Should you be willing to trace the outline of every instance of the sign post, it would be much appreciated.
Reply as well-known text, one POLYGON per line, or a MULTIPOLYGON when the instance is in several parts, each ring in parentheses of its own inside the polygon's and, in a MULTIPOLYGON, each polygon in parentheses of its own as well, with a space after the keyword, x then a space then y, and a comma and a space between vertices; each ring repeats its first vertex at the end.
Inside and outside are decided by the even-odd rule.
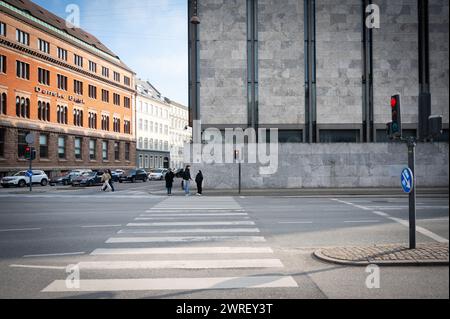
POLYGON ((235 160, 238 160, 238 191, 240 195, 241 193, 241 178, 242 174, 241 167, 240 152, 237 150, 236 149, 234 154, 235 156, 235 160))
POLYGON ((29 152, 28 157, 29 155, 29 170, 27 173, 27 174, 29 178, 29 189, 31 193, 32 191, 32 178, 33 174, 32 171, 33 151, 32 145, 34 144, 35 138, 34 134, 32 133, 30 133, 26 135, 25 139, 28 144, 28 148, 29 152))
POLYGON ((401 180, 402 187, 404 192, 409 194, 409 243, 410 249, 416 249, 416 211, 415 172, 415 152, 416 142, 414 138, 410 138, 407 140, 408 150, 408 164, 409 168, 406 168, 402 171, 401 180))

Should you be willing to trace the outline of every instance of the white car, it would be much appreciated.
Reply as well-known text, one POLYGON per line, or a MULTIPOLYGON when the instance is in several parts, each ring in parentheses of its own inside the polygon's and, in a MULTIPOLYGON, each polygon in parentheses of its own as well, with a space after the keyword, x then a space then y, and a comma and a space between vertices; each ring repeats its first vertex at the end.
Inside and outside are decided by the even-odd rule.
MULTIPOLYGON (((27 171, 20 171, 12 176, 8 176, 1 179, 1 185, 6 188, 11 186, 20 187, 24 187, 29 184, 30 178, 26 175, 27 171)), ((40 170, 33 170, 32 183, 35 184, 39 184, 43 186, 47 186, 49 179, 45 172, 40 170)))
POLYGON ((149 174, 149 179, 152 180, 163 180, 165 178, 165 174, 166 174, 168 170, 166 169, 153 169, 149 174))

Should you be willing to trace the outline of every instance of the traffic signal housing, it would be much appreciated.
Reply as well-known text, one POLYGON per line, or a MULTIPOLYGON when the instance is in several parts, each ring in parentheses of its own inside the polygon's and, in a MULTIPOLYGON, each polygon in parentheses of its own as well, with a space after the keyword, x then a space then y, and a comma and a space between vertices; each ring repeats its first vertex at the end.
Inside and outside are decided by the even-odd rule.
POLYGON ((401 138, 402 136, 401 114, 401 98, 399 94, 391 96, 391 103, 390 101, 391 107, 392 116, 391 131, 390 129, 393 138, 401 138))
POLYGON ((25 156, 24 156, 26 160, 35 160, 36 158, 36 150, 33 148, 29 146, 26 146, 25 149, 25 156))

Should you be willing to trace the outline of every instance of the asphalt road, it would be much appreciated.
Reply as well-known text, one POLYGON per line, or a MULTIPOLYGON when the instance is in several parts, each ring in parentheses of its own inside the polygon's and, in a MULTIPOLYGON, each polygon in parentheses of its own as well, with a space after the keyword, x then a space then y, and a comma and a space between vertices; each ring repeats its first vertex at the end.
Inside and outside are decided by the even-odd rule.
MULTIPOLYGON (((117 193, 102 193, 98 187, 86 189, 36 187, 32 196, 19 189, 0 190, 0 298, 203 298, 207 299, 238 298, 254 299, 301 298, 449 298, 449 267, 383 267, 380 271, 380 289, 368 289, 365 284, 368 275, 365 268, 340 266, 324 263, 312 257, 312 253, 316 248, 349 245, 365 245, 408 242, 408 228, 401 223, 408 217, 407 198, 371 197, 325 197, 321 198, 287 197, 183 197, 177 188, 175 197, 153 196, 148 194, 163 187, 162 181, 136 184, 117 184, 117 193), (76 274, 79 269, 80 288, 71 286, 75 281, 65 282, 76 274), (76 265, 67 273, 67 265, 76 265)), ((420 197, 418 201, 418 242, 449 241, 449 215, 448 198, 432 198, 420 197)))

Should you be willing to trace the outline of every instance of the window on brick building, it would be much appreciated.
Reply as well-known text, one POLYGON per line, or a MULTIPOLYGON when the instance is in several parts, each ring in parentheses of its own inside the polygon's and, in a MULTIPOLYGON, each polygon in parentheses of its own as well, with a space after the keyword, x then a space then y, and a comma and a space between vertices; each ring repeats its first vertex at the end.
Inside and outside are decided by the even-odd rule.
POLYGON ((7 94, 5 93, 1 93, 0 96, 0 114, 6 115, 7 113, 7 94))
POLYGON ((66 138, 63 136, 59 136, 58 139, 58 155, 59 159, 65 159, 66 157, 66 138))
POLYGON ((89 71, 94 72, 92 73, 96 73, 97 71, 97 64, 95 62, 91 61, 89 61, 89 71))
POLYGON ((44 134, 40 134, 39 139, 39 153, 40 158, 48 158, 48 139, 49 139, 48 135, 44 134))
POLYGON ((102 89, 102 101, 105 102, 109 103, 109 91, 102 89))
POLYGON ((115 157, 115 161, 120 161, 120 144, 119 142, 115 142, 114 145, 114 151, 115 157))
POLYGON ((68 110, 67 106, 63 106, 59 105, 57 107, 57 122, 60 124, 68 124, 68 110))
POLYGON ((59 74, 57 75, 58 89, 62 90, 67 91, 67 88, 68 78, 65 76, 59 74))
POLYGON ((74 109, 73 114, 73 124, 74 126, 83 127, 83 111, 78 109, 74 109))
POLYGON ((0 128, 0 158, 2 158, 4 157, 4 153, 5 141, 6 130, 2 128, 0 128))
POLYGON ((97 114, 93 112, 89 112, 89 128, 93 129, 97 129, 97 114))
POLYGON ((16 115, 17 117, 28 118, 29 120, 30 116, 30 100, 27 98, 16 97, 16 115))
POLYGON ((7 28, 5 23, 1 22, 0 23, 0 35, 2 36, 6 36, 7 28))
POLYGON ((0 55, 0 73, 1 73, 5 74, 7 70, 7 60, 6 56, 0 55))
POLYGON ((130 98, 126 97, 124 97, 124 107, 126 108, 130 108, 131 101, 130 98))
POLYGON ((102 159, 106 161, 107 159, 108 161, 108 153, 109 149, 108 145, 108 141, 102 141, 102 159))
POLYGON ((76 80, 74 80, 74 93, 76 94, 83 95, 83 82, 76 80))
POLYGON ((58 58, 62 60, 67 61, 67 55, 68 57, 67 50, 63 49, 58 47, 58 58))
POLYGON ((16 63, 16 77, 24 79, 29 80, 30 76, 30 65, 27 63, 22 62, 17 60, 16 63))
POLYGON ((121 76, 120 78, 120 73, 114 71, 114 81, 119 82, 120 82, 121 76))
POLYGON ((26 141, 26 135, 29 133, 25 131, 18 131, 18 139, 17 143, 18 147, 18 157, 19 159, 23 159, 25 156, 25 149, 28 145, 26 141))
POLYGON ((82 158, 82 138, 77 137, 77 138, 74 139, 74 150, 75 158, 79 160, 83 159, 82 158))
POLYGON ((94 85, 89 85, 88 88, 89 93, 89 97, 93 99, 97 99, 97 87, 93 86, 94 85))
POLYGON ((49 86, 50 84, 50 71, 40 68, 38 68, 38 81, 41 85, 42 84, 49 86))
POLYGON ((129 77, 124 76, 124 84, 127 86, 131 86, 131 81, 129 77))
POLYGON ((38 119, 42 121, 45 121, 50 122, 50 103, 41 101, 38 101, 38 119))
POLYGON ((17 42, 18 42, 25 45, 29 46, 29 40, 30 38, 29 33, 27 33, 21 30, 17 29, 16 32, 16 38, 17 42))
POLYGON ((49 54, 50 52, 50 46, 49 42, 46 41, 41 39, 38 39, 38 46, 39 50, 45 53, 49 54))
POLYGON ((97 146, 96 140, 90 139, 89 142, 89 154, 90 160, 96 160, 97 155, 96 154, 96 144, 97 146))
POLYGON ((114 105, 120 106, 120 95, 115 93, 113 95, 113 101, 114 105))
POLYGON ((82 57, 78 55, 74 54, 74 64, 77 66, 82 68, 83 66, 83 57, 82 57))
POLYGON ((107 78, 109 78, 109 69, 105 67, 102 67, 102 75, 107 78))
POLYGON ((130 160, 130 143, 125 143, 125 160, 128 161, 130 160))

